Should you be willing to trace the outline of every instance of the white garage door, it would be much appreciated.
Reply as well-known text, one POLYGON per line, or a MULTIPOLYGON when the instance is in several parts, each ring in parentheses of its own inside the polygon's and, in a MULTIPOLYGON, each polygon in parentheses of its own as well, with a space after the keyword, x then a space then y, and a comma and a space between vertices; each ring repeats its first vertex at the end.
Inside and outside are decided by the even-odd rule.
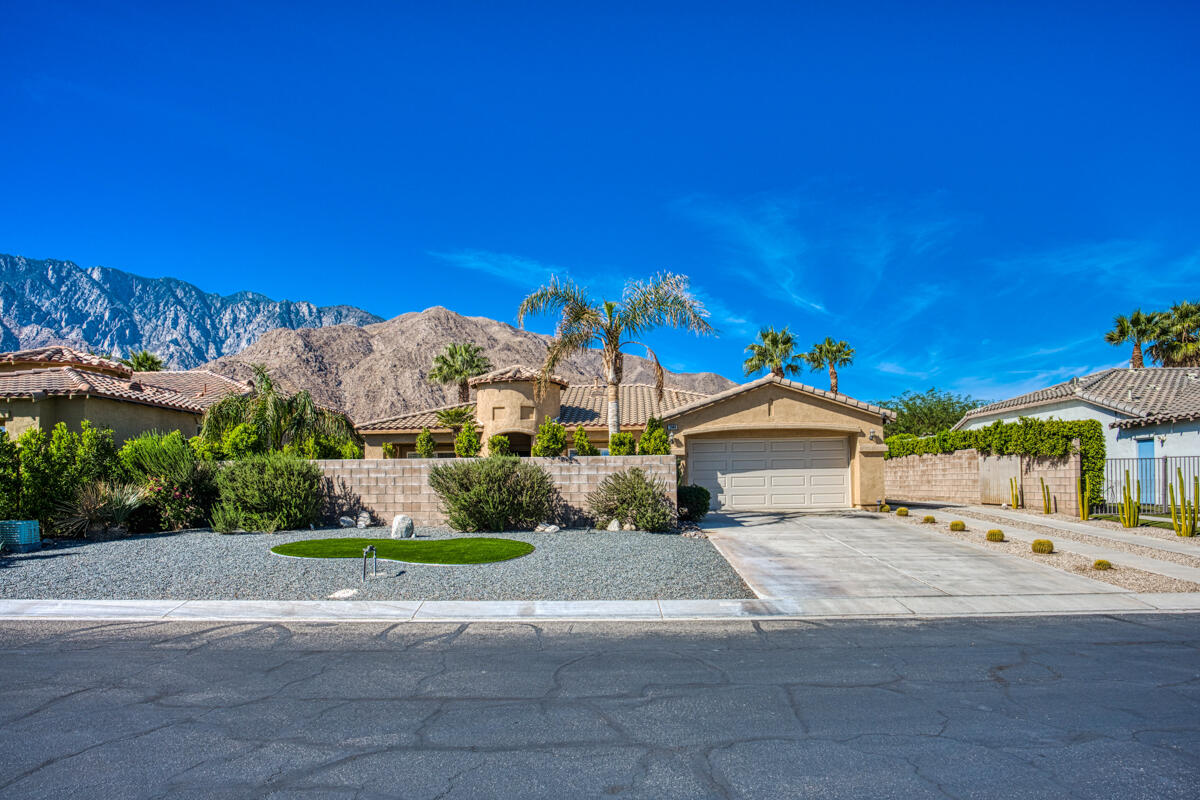
POLYGON ((712 493, 712 508, 759 510, 813 509, 847 508, 850 504, 848 445, 846 438, 772 438, 754 439, 695 440, 688 445, 689 472, 692 482, 704 486, 712 493))

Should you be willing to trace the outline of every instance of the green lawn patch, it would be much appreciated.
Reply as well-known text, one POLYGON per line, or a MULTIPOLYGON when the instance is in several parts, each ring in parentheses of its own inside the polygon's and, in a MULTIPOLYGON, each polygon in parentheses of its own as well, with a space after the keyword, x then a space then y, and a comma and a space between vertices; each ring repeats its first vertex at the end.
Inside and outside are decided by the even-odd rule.
POLYGON ((500 538, 465 537, 430 541, 357 538, 335 538, 306 540, 279 545, 272 548, 272 552, 280 555, 310 558, 361 558, 365 547, 374 545, 378 558, 414 563, 449 564, 474 564, 504 561, 524 556, 534 551, 534 546, 525 542, 500 538))

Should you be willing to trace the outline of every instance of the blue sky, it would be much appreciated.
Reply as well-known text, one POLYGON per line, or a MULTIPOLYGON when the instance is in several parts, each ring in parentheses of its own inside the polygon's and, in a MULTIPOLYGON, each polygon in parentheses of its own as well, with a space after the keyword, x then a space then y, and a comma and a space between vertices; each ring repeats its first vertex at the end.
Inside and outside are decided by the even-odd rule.
POLYGON ((663 332, 651 339, 665 365, 739 377, 743 348, 761 325, 789 325, 804 345, 828 336, 850 340, 859 355, 841 379, 843 391, 869 400, 932 385, 994 399, 1128 359, 1100 339, 1114 314, 1200 296, 1200 3, 1084 3, 601 3, 169 3, 8 3, 0 52, 0 153, 0 251, 178 277, 223 294, 249 288, 275 297, 358 305, 385 317, 436 305, 513 322, 520 298, 551 274, 568 275, 604 295, 618 294, 623 281, 666 269, 688 274, 722 333, 709 341, 663 332))

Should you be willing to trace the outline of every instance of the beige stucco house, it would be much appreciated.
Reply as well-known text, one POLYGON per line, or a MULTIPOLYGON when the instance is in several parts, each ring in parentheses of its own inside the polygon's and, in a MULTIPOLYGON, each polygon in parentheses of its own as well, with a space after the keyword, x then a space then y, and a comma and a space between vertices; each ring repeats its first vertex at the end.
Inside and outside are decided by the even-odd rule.
POLYGON ((137 372, 116 361, 64 347, 46 347, 0 354, 0 424, 13 440, 30 428, 52 429, 60 421, 77 431, 83 420, 112 429, 118 444, 147 430, 167 431, 179 430, 189 437, 197 434, 205 409, 231 393, 242 394, 251 391, 249 385, 204 370, 137 372))
MULTIPOLYGON (((683 458, 686 480, 709 488, 714 509, 788 510, 872 507, 883 498, 883 422, 894 418, 894 412, 839 394, 770 376, 712 395, 667 388, 660 399, 653 386, 629 383, 620 387, 620 429, 640 436, 650 416, 662 418, 669 433, 673 452, 683 458)), ((552 376, 543 398, 535 393, 538 372, 518 365, 473 378, 476 402, 460 405, 473 410, 484 442, 494 434, 506 434, 515 453, 527 456, 539 425, 547 419, 557 420, 571 431, 582 425, 593 445, 605 451, 608 437, 605 386, 572 384, 552 376)), ((415 437, 427 426, 436 440, 439 456, 453 456, 453 432, 438 425, 436 408, 358 425, 365 440, 367 458, 383 457, 386 444, 396 458, 415 457, 415 437)))

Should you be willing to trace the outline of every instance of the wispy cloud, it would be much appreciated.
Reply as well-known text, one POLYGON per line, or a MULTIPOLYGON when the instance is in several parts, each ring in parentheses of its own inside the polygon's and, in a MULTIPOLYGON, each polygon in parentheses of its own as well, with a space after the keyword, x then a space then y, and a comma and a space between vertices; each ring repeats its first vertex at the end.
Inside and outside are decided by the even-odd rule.
POLYGON ((1124 293, 1132 284, 1142 293, 1190 289, 1200 268, 1200 251, 1170 253, 1157 241, 1146 239, 1121 239, 1079 244, 990 260, 987 265, 999 273, 1013 276, 1013 280, 998 284, 998 288, 1017 289, 1025 284, 1021 276, 1035 275, 1057 280, 1070 279, 1086 280, 1089 288, 1124 293))
POLYGON ((878 371, 883 373, 905 377, 919 378, 923 380, 927 379, 937 371, 925 370, 914 370, 893 361, 884 361, 879 363, 875 366, 878 371))
POLYGON ((430 251, 429 255, 445 261, 459 268, 483 273, 520 286, 532 289, 545 283, 553 276, 569 278, 568 270, 526 257, 484 250, 467 249, 449 252, 430 251))

